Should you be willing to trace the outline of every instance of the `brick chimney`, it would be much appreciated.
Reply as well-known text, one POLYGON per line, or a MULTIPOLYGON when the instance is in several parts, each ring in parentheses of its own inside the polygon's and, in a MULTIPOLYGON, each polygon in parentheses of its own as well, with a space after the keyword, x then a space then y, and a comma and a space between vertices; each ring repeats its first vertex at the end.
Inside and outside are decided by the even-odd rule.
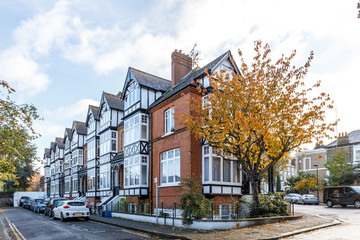
POLYGON ((192 70, 192 58, 187 55, 183 54, 181 50, 177 51, 176 49, 172 54, 171 57, 172 63, 171 67, 172 77, 171 75, 172 87, 173 87, 187 74, 192 70))
POLYGON ((337 140, 337 145, 345 145, 349 143, 349 139, 347 133, 341 133, 340 132, 339 137, 337 140))

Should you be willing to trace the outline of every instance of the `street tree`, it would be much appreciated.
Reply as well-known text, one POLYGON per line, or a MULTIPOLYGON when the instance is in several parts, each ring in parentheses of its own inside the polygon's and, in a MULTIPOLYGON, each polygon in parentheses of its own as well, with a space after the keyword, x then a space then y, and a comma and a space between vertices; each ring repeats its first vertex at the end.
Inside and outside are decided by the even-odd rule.
POLYGON ((329 176, 327 176, 328 181, 330 186, 350 185, 354 183, 354 181, 358 176, 356 169, 357 168, 347 161, 346 155, 344 151, 337 151, 325 164, 325 166, 329 172, 329 176))
POLYGON ((324 124, 325 110, 333 108, 332 102, 328 94, 324 93, 316 94, 313 90, 320 88, 320 80, 310 86, 305 86, 304 78, 308 72, 313 55, 312 51, 304 66, 296 68, 290 64, 297 52, 293 51, 287 58, 283 55, 274 63, 270 58, 270 48, 268 44, 262 45, 261 40, 254 43, 255 57, 250 65, 246 64, 240 51, 241 64, 239 69, 241 74, 221 72, 209 72, 205 70, 211 80, 211 88, 205 88, 198 83, 199 96, 190 98, 191 115, 179 114, 187 128, 191 130, 197 138, 206 141, 218 151, 225 158, 236 160, 242 167, 250 182, 252 189, 252 201, 254 209, 259 209, 259 187, 262 175, 271 168, 281 159, 289 155, 290 151, 297 149, 300 145, 310 143, 314 140, 321 142, 334 127, 336 123, 324 124), (317 95, 312 98, 308 95, 317 95))
POLYGON ((35 133, 33 126, 33 122, 39 118, 36 108, 30 104, 18 104, 13 100, 11 99, 11 95, 15 93, 15 89, 11 88, 7 82, 3 80, 0 80, 0 186, 3 186, 5 182, 13 181, 18 184, 16 173, 19 165, 23 166, 25 161, 29 158, 29 143, 39 135, 35 133))

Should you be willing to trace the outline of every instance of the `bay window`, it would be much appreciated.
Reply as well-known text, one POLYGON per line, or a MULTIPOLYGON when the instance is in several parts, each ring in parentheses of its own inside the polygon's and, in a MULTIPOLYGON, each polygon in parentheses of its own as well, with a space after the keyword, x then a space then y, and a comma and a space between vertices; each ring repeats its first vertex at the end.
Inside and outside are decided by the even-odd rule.
POLYGON ((101 113, 100 120, 100 130, 102 130, 109 126, 110 126, 111 111, 105 104, 104 106, 101 113))
POLYGON ((65 178, 65 191, 66 193, 70 192, 70 176, 66 177, 65 178))
POLYGON ((77 192, 78 190, 78 180, 76 175, 73 175, 72 184, 72 192, 77 192))
POLYGON ((100 156, 101 156, 110 152, 117 152, 117 131, 113 131, 109 130, 100 135, 100 156))
POLYGON ((95 170, 97 169, 93 168, 91 169, 89 169, 87 173, 88 175, 87 180, 88 182, 87 187, 88 189, 86 190, 95 190, 95 170))
POLYGON ((72 162, 73 162, 72 166, 81 165, 83 165, 83 151, 82 149, 78 149, 74 151, 73 150, 72 157, 72 162))
POLYGON ((161 168, 161 185, 178 185, 179 182, 180 184, 180 149, 178 148, 179 149, 175 149, 164 152, 160 154, 161 168))
POLYGON ((236 184, 240 184, 241 180, 241 165, 237 162, 233 156, 229 155, 224 158, 216 150, 216 148, 205 145, 202 152, 203 166, 203 182, 208 183, 215 182, 213 183, 229 184, 231 185, 236 184))
POLYGON ((144 114, 138 114, 128 119, 124 122, 124 146, 126 146, 135 142, 140 141, 138 140, 148 141, 148 116, 144 114))
POLYGON ((148 182, 148 156, 144 155, 135 155, 137 156, 132 156, 125 159, 124 162, 124 171, 125 187, 143 186, 147 186, 148 182))
POLYGON ((93 140, 89 141, 87 144, 87 159, 90 160, 95 159, 96 157, 96 140, 94 137, 93 140))
POLYGON ((110 187, 110 164, 100 165, 100 189, 109 189, 110 187))

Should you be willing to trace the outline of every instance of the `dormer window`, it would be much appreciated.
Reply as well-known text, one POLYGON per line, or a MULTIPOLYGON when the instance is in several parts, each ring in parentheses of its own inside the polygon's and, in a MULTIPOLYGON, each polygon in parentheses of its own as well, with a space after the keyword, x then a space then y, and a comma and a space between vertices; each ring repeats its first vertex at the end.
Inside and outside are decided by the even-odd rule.
POLYGON ((133 81, 129 83, 126 93, 125 98, 125 109, 132 106, 135 103, 140 100, 140 94, 139 87, 136 82, 133 81))

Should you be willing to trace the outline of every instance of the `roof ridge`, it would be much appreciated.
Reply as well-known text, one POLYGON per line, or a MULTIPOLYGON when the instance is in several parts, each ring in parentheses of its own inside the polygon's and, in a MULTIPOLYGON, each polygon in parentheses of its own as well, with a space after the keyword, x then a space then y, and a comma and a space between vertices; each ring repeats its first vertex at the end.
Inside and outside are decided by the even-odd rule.
POLYGON ((141 72, 148 75, 161 79, 166 81, 171 82, 171 80, 166 79, 162 77, 157 76, 153 74, 146 72, 143 71, 132 67, 130 65, 129 67, 130 69, 141 72))

